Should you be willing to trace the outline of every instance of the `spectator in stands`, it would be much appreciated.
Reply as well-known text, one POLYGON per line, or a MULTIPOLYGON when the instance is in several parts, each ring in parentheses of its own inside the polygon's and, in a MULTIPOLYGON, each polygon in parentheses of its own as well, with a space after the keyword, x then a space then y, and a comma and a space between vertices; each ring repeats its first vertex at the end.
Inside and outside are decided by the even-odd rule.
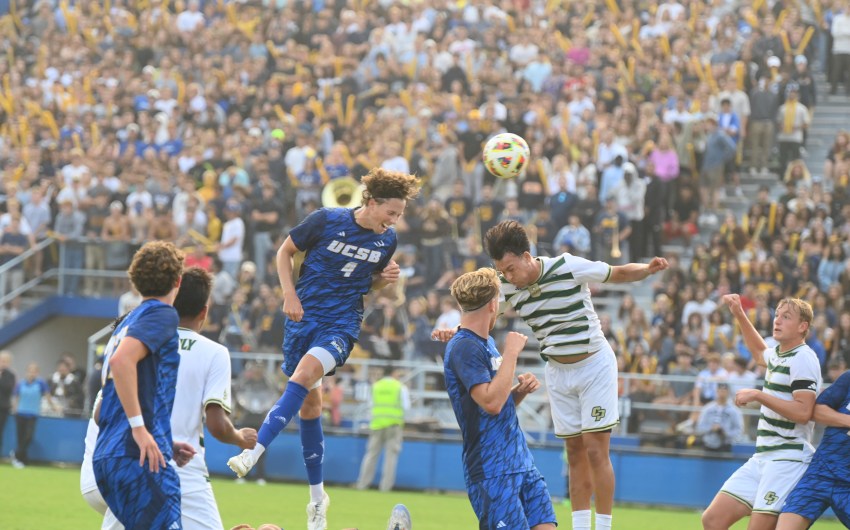
POLYGON ((35 363, 30 363, 27 368, 26 377, 17 383, 13 392, 12 413, 16 415, 17 443, 16 449, 11 453, 12 465, 16 468, 22 468, 29 463, 29 457, 28 450, 34 435, 37 419, 41 415, 42 405, 42 398, 45 398, 50 408, 59 413, 59 409, 52 399, 46 381, 39 377, 39 366, 35 363))
MULTIPOLYGON (((24 253, 29 246, 29 238, 21 233, 19 214, 14 214, 0 236, 0 265, 5 265, 24 253)), ((19 263, 2 273, 3 291, 4 295, 21 287, 24 282, 24 263, 19 263)), ((10 314, 6 316, 11 318, 18 314, 19 297, 15 297, 11 303, 9 308, 10 314)))
POLYGON ((800 158, 800 152, 804 139, 804 132, 809 126, 811 117, 808 109, 799 100, 799 87, 794 83, 789 83, 786 88, 785 103, 779 107, 777 115, 777 139, 779 146, 779 168, 780 174, 784 174, 789 163, 800 158))
POLYGON ((717 384, 715 399, 704 406, 700 412, 695 432, 700 436, 701 446, 710 451, 731 451, 732 443, 743 433, 743 416, 741 412, 734 404, 729 401, 730 389, 728 383, 722 382, 717 384))
POLYGON ((222 229, 221 240, 218 247, 218 257, 221 262, 223 270, 233 278, 238 276, 243 257, 243 248, 245 237, 245 225, 241 217, 242 207, 240 203, 234 199, 229 199, 224 208, 226 220, 222 229))
POLYGON ((845 86, 845 93, 850 96, 850 5, 845 1, 839 1, 833 16, 830 32, 832 38, 831 63, 830 73, 832 77, 830 95, 836 94, 838 85, 843 79, 845 86))
POLYGON ((61 359, 57 362, 56 370, 50 378, 48 382, 50 394, 60 414, 67 417, 81 417, 83 410, 84 392, 82 379, 78 379, 77 375, 71 372, 71 367, 65 359, 61 359))
POLYGON ((719 354, 711 352, 706 358, 707 366, 699 372, 694 388, 693 395, 693 401, 695 406, 703 405, 715 399, 717 394, 717 386, 719 382, 725 382, 729 374, 721 366, 721 359, 719 354))
MULTIPOLYGON (((83 237, 86 219, 84 214, 78 210, 73 201, 65 198, 60 204, 60 209, 54 221, 54 229, 57 239, 64 244, 65 268, 78 270, 84 267, 84 249, 78 241, 83 237)), ((78 293, 78 288, 81 277, 77 274, 67 275, 65 293, 74 295, 78 293)))

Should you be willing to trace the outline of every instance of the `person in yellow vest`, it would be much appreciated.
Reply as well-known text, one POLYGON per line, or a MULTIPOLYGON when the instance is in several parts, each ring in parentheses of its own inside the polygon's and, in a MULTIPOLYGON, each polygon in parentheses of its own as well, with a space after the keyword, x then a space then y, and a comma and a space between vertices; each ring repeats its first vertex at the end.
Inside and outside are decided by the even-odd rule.
POLYGON ((357 485, 357 489, 366 489, 373 480, 379 455, 385 449, 384 460, 379 487, 380 491, 390 491, 394 485, 397 461, 402 448, 403 436, 404 414, 410 407, 409 389, 400 381, 401 371, 387 368, 384 377, 374 383, 372 389, 372 415, 370 425, 370 434, 365 456, 362 462, 357 485))

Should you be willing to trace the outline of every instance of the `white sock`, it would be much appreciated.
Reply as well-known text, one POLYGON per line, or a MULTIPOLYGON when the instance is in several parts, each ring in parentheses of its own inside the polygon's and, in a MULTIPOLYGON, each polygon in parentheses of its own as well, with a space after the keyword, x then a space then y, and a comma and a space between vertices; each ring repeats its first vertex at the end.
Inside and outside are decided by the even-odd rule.
POLYGON ((253 456, 253 460, 255 464, 262 455, 266 449, 262 444, 258 443, 255 446, 255 448, 251 450, 252 456, 253 456))
POLYGON ((597 513, 596 516, 596 530, 611 530, 612 526, 612 515, 601 514, 597 513))
POLYGON ((573 530, 591 530, 591 510, 582 510, 578 511, 572 511, 572 518, 573 524, 572 526, 573 530))
POLYGON ((310 485, 311 502, 318 502, 322 501, 324 491, 323 486, 323 482, 314 485, 310 485))

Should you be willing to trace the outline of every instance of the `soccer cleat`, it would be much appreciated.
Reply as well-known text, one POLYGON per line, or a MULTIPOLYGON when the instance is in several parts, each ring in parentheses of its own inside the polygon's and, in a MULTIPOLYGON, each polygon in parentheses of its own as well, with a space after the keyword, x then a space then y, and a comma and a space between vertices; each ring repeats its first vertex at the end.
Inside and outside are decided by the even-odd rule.
POLYGON ((308 517, 307 526, 308 530, 327 530, 327 511, 330 503, 330 499, 326 492, 323 492, 323 497, 321 501, 308 503, 307 508, 307 513, 308 517))
POLYGON ((255 463, 253 458, 253 454, 251 450, 246 449, 240 454, 229 459, 227 463, 228 467, 240 478, 241 478, 248 474, 253 467, 255 463))
POLYGON ((411 530, 412 526, 410 513, 404 504, 399 504, 394 507, 389 520, 387 530, 411 530))

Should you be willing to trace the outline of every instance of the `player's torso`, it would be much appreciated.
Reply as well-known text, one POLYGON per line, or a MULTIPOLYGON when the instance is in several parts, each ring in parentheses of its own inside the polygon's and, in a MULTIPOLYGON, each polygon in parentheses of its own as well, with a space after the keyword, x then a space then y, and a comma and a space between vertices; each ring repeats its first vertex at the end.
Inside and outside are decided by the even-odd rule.
POLYGON ((602 347, 605 340, 597 315, 592 304, 589 286, 576 281, 569 267, 569 255, 563 255, 557 258, 539 257, 542 265, 541 276, 536 282, 523 289, 519 289, 504 280, 502 284, 502 292, 507 303, 511 305, 525 322, 529 325, 540 343, 541 354, 550 355, 580 355, 597 351, 602 347))
MULTIPOLYGON (((170 416, 175 393, 180 358, 177 348, 177 333, 172 337, 168 338, 156 352, 149 352, 136 366, 137 375, 138 397, 145 425, 164 454, 171 455, 171 439, 170 416)), ((104 350, 103 377, 103 397, 100 416, 100 432, 95 451, 95 458, 106 456, 138 456, 138 448, 133 439, 126 415, 117 394, 109 365, 110 359, 132 326, 143 325, 146 314, 159 302, 147 301, 127 315, 117 327, 104 350)))
POLYGON ((326 314, 322 310, 347 308, 351 307, 362 308, 362 298, 371 288, 373 275, 386 260, 395 247, 396 237, 394 230, 390 229, 381 235, 363 228, 355 222, 352 211, 344 208, 328 209, 325 226, 321 236, 307 252, 297 284, 297 291, 305 312, 305 320, 326 318, 336 319, 339 314, 326 314), (318 310, 308 315, 311 309, 318 310))
MULTIPOLYGON (((814 451, 811 441, 813 432, 813 422, 801 425, 786 418, 765 406, 761 406, 759 419, 756 455, 772 459, 796 456, 808 459, 814 451)), ((773 348, 764 356, 767 367, 763 391, 770 396, 787 401, 793 400, 792 378, 808 365, 818 366, 819 362, 814 351, 806 345, 802 345, 784 354, 778 354, 773 348)), ((813 389, 817 394, 822 386, 820 370, 810 370, 818 378, 814 382, 817 388, 813 389)))
MULTIPOLYGON (((843 481, 850 484, 850 436, 847 428, 833 427, 827 427, 810 465, 810 469, 822 475, 843 481)), ((844 396, 841 406, 836 411, 842 414, 850 415, 850 392, 844 396)))

